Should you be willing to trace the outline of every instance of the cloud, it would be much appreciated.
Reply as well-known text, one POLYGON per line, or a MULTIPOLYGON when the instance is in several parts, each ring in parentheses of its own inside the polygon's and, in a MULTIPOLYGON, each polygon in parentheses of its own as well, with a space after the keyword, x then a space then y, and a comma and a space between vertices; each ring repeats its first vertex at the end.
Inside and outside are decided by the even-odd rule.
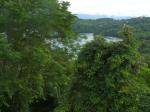
POLYGON ((100 14, 111 15, 128 16, 150 16, 150 0, 66 0, 64 1, 69 1, 71 4, 71 8, 70 6, 69 10, 74 13, 78 13, 95 14, 100 14))

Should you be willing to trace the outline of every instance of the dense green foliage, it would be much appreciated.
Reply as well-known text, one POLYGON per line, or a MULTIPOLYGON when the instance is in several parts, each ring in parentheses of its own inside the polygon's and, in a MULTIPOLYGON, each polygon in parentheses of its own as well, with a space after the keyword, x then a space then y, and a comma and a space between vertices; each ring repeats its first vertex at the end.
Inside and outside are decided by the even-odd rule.
POLYGON ((66 48, 60 48, 55 45, 53 41, 57 41, 57 43, 61 43, 60 42, 66 46, 68 42, 71 42, 72 28, 72 24, 74 20, 74 16, 69 12, 67 10, 69 3, 65 2, 58 3, 57 0, 15 0, 0 0, 0 34, 1 32, 0 41, 0 112, 26 112, 31 111, 36 112, 41 111, 39 112, 51 111, 54 109, 55 105, 58 101, 58 98, 61 98, 63 94, 61 94, 68 83, 70 81, 69 78, 73 70, 72 69, 73 66, 70 60, 71 56, 66 48), (44 101, 49 101, 49 105, 44 105, 48 107, 43 107, 39 108, 38 103, 44 103, 44 101), (50 107, 54 104, 53 108, 50 107))
POLYGON ((86 20, 78 19, 76 20, 76 24, 74 26, 74 31, 81 33, 93 33, 97 35, 111 36, 118 36, 118 31, 120 31, 120 30, 124 24, 127 24, 133 27, 134 27, 136 37, 143 38, 149 38, 150 34, 150 18, 148 17, 139 17, 137 18, 127 19, 121 20, 117 20, 106 18, 102 19, 90 20, 86 20))
POLYGON ((150 100, 150 70, 143 60, 149 61, 150 57, 149 56, 150 51, 149 46, 149 18, 137 18, 129 20, 124 20, 118 21, 110 19, 92 20, 78 20, 74 28, 78 32, 92 32, 96 34, 114 36, 118 36, 117 33, 124 23, 132 23, 131 25, 136 28, 135 32, 136 36, 143 40, 142 47, 138 48, 138 43, 134 37, 130 28, 125 25, 120 35, 123 41, 115 43, 108 43, 102 38, 97 38, 84 46, 78 46, 78 42, 76 34, 72 31, 75 20, 75 16, 68 11, 69 2, 60 2, 57 0, 0 0, 0 112, 126 112, 150 112, 150 106, 149 104, 150 100), (140 56, 139 50, 143 53, 144 58, 140 56))
POLYGON ((121 42, 115 43, 108 43, 102 38, 97 38, 92 42, 86 45, 82 50, 79 55, 77 65, 77 69, 70 92, 70 112, 126 112, 124 111, 131 112, 140 112, 139 106, 140 104, 140 99, 143 95, 149 91, 148 87, 142 75, 150 75, 143 73, 143 65, 138 49, 137 43, 130 30, 131 29, 125 26, 122 32, 122 38, 125 39, 121 42))
POLYGON ((110 36, 115 37, 119 37, 119 32, 123 25, 126 24, 127 24, 133 27, 134 29, 134 36, 138 38, 141 42, 140 51, 144 57, 146 62, 150 65, 150 43, 150 18, 148 17, 137 17, 139 18, 135 18, 120 20, 116 20, 108 18, 93 20, 86 20, 78 19, 76 20, 76 24, 74 26, 74 31, 80 33, 94 33, 96 35, 110 36))

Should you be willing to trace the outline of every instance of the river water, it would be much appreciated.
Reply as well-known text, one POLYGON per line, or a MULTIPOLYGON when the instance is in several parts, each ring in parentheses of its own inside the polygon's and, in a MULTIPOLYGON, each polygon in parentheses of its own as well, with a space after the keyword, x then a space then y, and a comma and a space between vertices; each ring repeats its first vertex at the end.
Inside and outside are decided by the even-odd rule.
MULTIPOLYGON (((92 33, 80 33, 80 36, 84 38, 80 40, 80 43, 81 45, 86 44, 86 43, 91 41, 94 40, 94 34, 92 33), (85 39, 85 37, 86 37, 86 38, 85 39)), ((115 37, 109 36, 105 36, 104 39, 108 42, 117 42, 122 41, 122 39, 115 37)))

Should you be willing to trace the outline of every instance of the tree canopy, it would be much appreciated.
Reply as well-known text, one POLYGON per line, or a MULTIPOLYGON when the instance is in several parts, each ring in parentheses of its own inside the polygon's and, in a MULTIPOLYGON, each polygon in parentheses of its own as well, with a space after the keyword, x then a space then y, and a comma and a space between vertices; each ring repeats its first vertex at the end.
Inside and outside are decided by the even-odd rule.
POLYGON ((140 55, 138 51, 138 47, 137 43, 130 30, 130 28, 125 25, 123 28, 122 33, 124 40, 120 42, 116 43, 108 43, 102 38, 97 38, 93 41, 85 46, 81 51, 78 58, 77 65, 77 69, 74 75, 74 78, 72 86, 70 90, 70 97, 69 101, 70 105, 70 112, 122 112, 126 111, 131 112, 139 112, 140 98, 146 91, 150 91, 142 76, 143 69, 141 69, 143 66, 140 55))
MULTIPOLYGON (((67 64, 70 65, 69 59, 71 58, 69 53, 66 49, 54 48, 52 41, 56 41, 60 42, 64 44, 68 41, 74 39, 70 36, 73 34, 72 29, 72 25, 75 16, 70 13, 67 9, 70 3, 66 2, 59 2, 56 0, 8 0, 0 0, 0 34, 1 32, 0 41, 0 67, 1 71, 0 78, 0 112, 22 112, 35 111, 35 103, 39 103, 40 99, 44 101, 52 99, 55 99, 51 103, 57 102, 57 98, 60 97, 60 93, 63 89, 68 83, 68 78, 69 70, 67 64), (62 59, 59 55, 66 56, 66 59, 62 59), (51 40, 51 43, 47 42, 51 40)), ((42 108, 38 108, 40 112, 46 112, 42 108)), ((47 111, 50 110, 49 106, 47 111)), ((49 105, 54 105, 53 103, 49 105)), ((51 109, 52 111, 54 108, 51 109)))
MULTIPOLYGON (((73 26, 76 17, 72 13, 68 11, 69 2, 54 0, 0 0, 0 112, 126 112, 150 112, 149 104, 150 100, 150 71, 149 66, 144 62, 148 63, 149 57, 149 38, 144 38, 142 46, 139 49, 139 44, 133 34, 132 28, 124 24, 123 29, 118 36, 124 40, 122 41, 109 43, 102 37, 97 37, 92 41, 78 48, 77 34, 73 30, 73 26), (144 57, 140 54, 139 50, 143 53, 144 57)), ((76 29, 82 31, 82 26, 84 31, 96 31, 93 33, 116 35, 116 33, 121 26, 118 27, 117 21, 110 19, 104 20, 99 24, 96 23, 101 20, 91 21, 93 20, 79 20, 75 27, 76 29), (100 28, 104 29, 99 32, 100 28)), ((139 25, 135 33, 140 36, 138 31, 142 29, 142 36, 149 34, 147 29, 150 27, 142 28, 142 25, 139 25)), ((133 20, 134 26, 138 21, 137 19, 133 20)), ((148 22, 147 18, 144 18, 144 24, 148 22)), ((121 23, 127 22, 124 19, 121 23)))

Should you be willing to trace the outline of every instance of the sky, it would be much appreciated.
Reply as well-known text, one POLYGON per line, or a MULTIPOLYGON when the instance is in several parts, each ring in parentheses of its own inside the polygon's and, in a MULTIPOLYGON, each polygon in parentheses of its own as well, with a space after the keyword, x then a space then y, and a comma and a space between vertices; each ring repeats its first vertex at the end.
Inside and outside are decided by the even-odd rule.
POLYGON ((124 16, 150 16, 150 0, 63 0, 65 1, 69 1, 71 3, 71 7, 69 9, 72 13, 77 14, 91 14, 95 15, 96 14, 103 15, 107 15, 124 16))

